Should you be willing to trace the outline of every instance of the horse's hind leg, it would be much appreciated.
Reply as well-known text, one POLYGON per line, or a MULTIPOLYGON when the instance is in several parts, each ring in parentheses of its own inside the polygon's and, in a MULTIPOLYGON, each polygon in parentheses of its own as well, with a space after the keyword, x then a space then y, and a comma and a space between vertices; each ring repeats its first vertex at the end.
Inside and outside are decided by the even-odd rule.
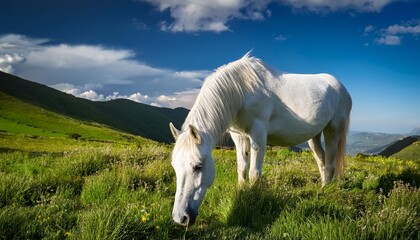
POLYGON ((308 141, 308 143, 310 147, 314 154, 314 159, 315 157, 318 166, 322 182, 324 185, 325 179, 324 171, 325 159, 325 153, 321 143, 321 133, 316 136, 308 141))
POLYGON ((335 175, 336 172, 337 156, 339 141, 344 127, 342 123, 339 121, 334 122, 334 120, 327 125, 323 132, 325 140, 325 156, 324 177, 323 186, 329 183, 335 175))
POLYGON ((238 183, 238 184, 242 184, 246 182, 246 173, 248 162, 248 158, 250 150, 250 142, 248 137, 234 132, 231 132, 231 136, 233 141, 234 141, 236 147, 237 161, 238 183))

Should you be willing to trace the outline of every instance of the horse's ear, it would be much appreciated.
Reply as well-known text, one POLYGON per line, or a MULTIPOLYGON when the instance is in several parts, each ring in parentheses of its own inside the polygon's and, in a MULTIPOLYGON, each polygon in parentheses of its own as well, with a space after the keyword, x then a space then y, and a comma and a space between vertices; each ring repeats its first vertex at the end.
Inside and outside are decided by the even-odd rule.
POLYGON ((176 140, 177 140, 180 133, 180 131, 176 129, 172 122, 169 123, 171 124, 169 124, 171 132, 176 142, 176 140))
POLYGON ((201 136, 200 136, 198 131, 197 128, 196 128, 192 125, 190 123, 189 127, 190 129, 190 133, 191 135, 194 139, 196 144, 201 144, 201 136))

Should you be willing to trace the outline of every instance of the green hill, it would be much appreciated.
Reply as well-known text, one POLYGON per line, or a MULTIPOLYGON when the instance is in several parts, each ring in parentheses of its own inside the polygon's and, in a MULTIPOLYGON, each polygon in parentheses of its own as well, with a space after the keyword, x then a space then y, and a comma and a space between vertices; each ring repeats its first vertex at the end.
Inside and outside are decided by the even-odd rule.
MULTIPOLYGON (((55 113, 87 122, 92 122, 108 126, 119 131, 142 136, 160 142, 172 142, 173 140, 168 126, 171 121, 178 127, 182 124, 189 110, 181 108, 173 109, 155 107, 123 99, 119 99, 106 102, 95 102, 75 97, 44 85, 22 79, 17 77, 0 71, 0 91, 3 92, 3 96, 9 95, 21 101, 55 113)), ((2 120, 4 124, 11 125, 11 121, 2 120)))
POLYGON ((409 136, 396 141, 389 145, 380 152, 377 154, 379 155, 387 157, 391 156, 401 151, 410 146, 414 143, 418 141, 420 138, 419 136, 409 136))
MULTIPOLYGON (((409 160, 416 161, 420 162, 420 141, 417 141, 413 143, 400 151, 392 155, 392 157, 398 158, 404 160, 409 160)), ((419 138, 420 140, 420 137, 419 138)))
POLYGON ((74 140, 84 140, 84 142, 117 142, 122 143, 130 141, 133 142, 148 142, 145 139, 111 129, 109 127, 95 123, 76 120, 72 118, 55 113, 19 100, 0 91, 0 152, 18 149, 22 149, 42 151, 58 148, 63 145, 70 149, 81 144, 81 143, 74 140))

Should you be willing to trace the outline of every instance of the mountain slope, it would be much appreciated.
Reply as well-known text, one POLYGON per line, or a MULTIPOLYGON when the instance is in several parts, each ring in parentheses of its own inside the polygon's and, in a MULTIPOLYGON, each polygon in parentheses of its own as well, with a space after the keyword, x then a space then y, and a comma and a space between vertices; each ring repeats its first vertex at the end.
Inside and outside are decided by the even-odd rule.
POLYGON ((61 115, 33 105, 19 100, 0 91, 0 132, 7 135, 11 134, 18 135, 29 136, 34 138, 41 137, 68 138, 98 141, 120 141, 134 138, 134 136, 113 130, 97 123, 85 122, 61 115))
POLYGON ((106 102, 95 102, 84 99, 78 98, 38 83, 32 82, 0 71, 0 91, 6 94, 28 103, 62 115, 84 121, 93 122, 106 125, 117 130, 142 136, 160 142, 172 142, 173 140, 168 126, 171 121, 178 127, 182 124, 189 110, 181 108, 173 109, 155 107, 123 99, 119 99, 106 102))
POLYGON ((399 140, 388 146, 379 153, 377 154, 379 155, 388 157, 397 153, 408 147, 414 143, 420 140, 420 136, 410 136, 399 140))
MULTIPOLYGON (((396 153, 390 156, 400 159, 405 160, 409 160, 416 161, 420 162, 420 140, 419 140, 413 143, 407 147, 396 153)), ((420 139, 420 136, 419 138, 420 139)))

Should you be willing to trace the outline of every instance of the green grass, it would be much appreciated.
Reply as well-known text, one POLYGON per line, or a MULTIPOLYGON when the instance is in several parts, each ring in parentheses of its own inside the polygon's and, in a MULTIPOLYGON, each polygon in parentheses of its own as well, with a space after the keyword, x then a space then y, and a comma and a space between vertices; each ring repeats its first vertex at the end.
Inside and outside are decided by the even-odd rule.
POLYGON ((267 151, 263 173, 263 179, 258 186, 237 187, 235 151, 229 150, 217 150, 213 152, 217 167, 217 175, 214 184, 209 190, 201 207, 196 225, 185 229, 172 223, 171 214, 175 191, 175 176, 170 164, 171 146, 150 142, 90 142, 61 138, 61 142, 49 147, 56 139, 46 137, 33 139, 11 134, 0 144, 21 138, 30 139, 29 148, 21 149, 16 144, 13 151, 0 152, 0 239, 206 239, 420 239, 420 161, 378 157, 347 157, 346 180, 336 181, 322 190, 316 163, 309 152, 297 154, 284 149, 267 151))
POLYGON ((420 141, 416 141, 418 142, 415 142, 411 145, 397 153, 393 155, 393 157, 401 159, 405 159, 409 160, 420 161, 420 141))
MULTIPOLYGON (((6 75, 11 81, 1 80, 0 84, 7 94, 0 91, 0 239, 275 239, 420 239, 420 164, 418 142, 390 158, 361 156, 347 157, 346 178, 341 181, 336 181, 322 189, 316 164, 310 152, 298 154, 284 149, 267 149, 262 180, 257 186, 237 186, 235 151, 229 150, 214 150, 213 154, 216 164, 216 180, 207 193, 195 225, 188 228, 177 227, 172 221, 171 214, 175 191, 175 175, 170 163, 171 145, 165 145, 111 129, 107 126, 70 118, 87 119, 130 132, 140 133, 141 129, 151 136, 168 140, 165 136, 170 134, 166 126, 171 111, 167 109, 160 109, 159 115, 153 114, 156 109, 121 100, 104 103, 94 103, 67 95, 41 85, 6 75), (167 133, 148 130, 164 128, 155 126, 165 126, 167 133), (154 127, 146 126, 150 119, 154 119, 154 127)), ((186 112, 178 112, 180 120, 186 112)))

